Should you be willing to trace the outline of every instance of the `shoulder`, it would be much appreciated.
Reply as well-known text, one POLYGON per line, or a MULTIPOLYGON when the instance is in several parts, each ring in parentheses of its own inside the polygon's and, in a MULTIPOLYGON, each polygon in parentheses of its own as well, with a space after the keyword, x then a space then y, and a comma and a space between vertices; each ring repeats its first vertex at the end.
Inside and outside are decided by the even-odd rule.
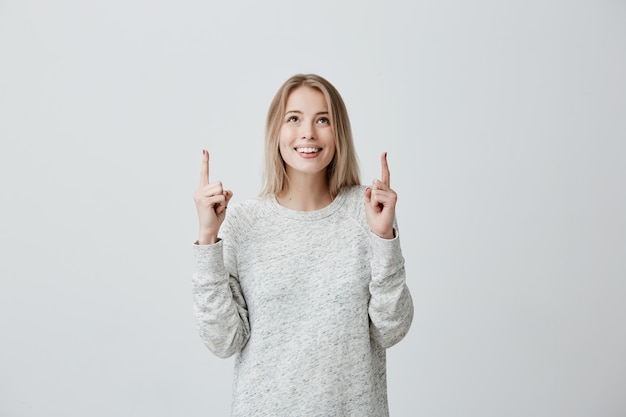
POLYGON ((342 206, 344 211, 351 217, 360 222, 360 220, 364 220, 364 195, 366 186, 359 185, 357 186, 343 187, 337 197, 343 199, 342 206))
POLYGON ((345 187, 340 190, 340 195, 344 195, 346 199, 350 201, 356 201, 363 202, 364 195, 365 189, 366 191, 367 186, 363 185, 357 185, 345 187))
POLYGON ((232 236, 243 236, 258 220, 267 216, 270 214, 271 206, 270 201, 266 198, 259 197, 251 199, 229 203, 224 222, 221 229, 232 236))
POLYGON ((367 187, 362 185, 355 186, 345 187, 340 190, 338 197, 344 199, 343 203, 346 208, 354 209, 355 208, 362 208, 364 200, 364 192, 367 187))
POLYGON ((256 198, 240 201, 230 203, 227 210, 227 220, 230 216, 232 222, 233 221, 247 223, 255 221, 270 214, 271 206, 269 197, 259 197, 256 198))

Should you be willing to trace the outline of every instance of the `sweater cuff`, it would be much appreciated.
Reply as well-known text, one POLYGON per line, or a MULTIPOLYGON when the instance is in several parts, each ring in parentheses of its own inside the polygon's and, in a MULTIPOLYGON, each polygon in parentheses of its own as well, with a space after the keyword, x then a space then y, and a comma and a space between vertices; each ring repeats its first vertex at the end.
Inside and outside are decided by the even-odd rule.
POLYGON ((223 241, 221 240, 213 244, 205 245, 194 244, 192 248, 196 269, 196 271, 202 275, 218 276, 222 276, 226 271, 223 258, 223 241))
POLYGON ((394 228, 395 237, 392 239, 384 239, 370 231, 370 241, 372 252, 372 260, 371 265, 373 278, 385 276, 396 271, 404 265, 404 259, 402 255, 398 230, 394 228))

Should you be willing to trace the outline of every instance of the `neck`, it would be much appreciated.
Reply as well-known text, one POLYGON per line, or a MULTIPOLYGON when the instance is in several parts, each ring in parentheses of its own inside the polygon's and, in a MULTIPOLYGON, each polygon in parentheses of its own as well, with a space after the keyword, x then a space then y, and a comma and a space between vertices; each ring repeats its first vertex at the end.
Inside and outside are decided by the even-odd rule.
POLYGON ((290 209, 302 211, 312 211, 321 209, 329 205, 333 199, 330 193, 329 187, 324 174, 324 178, 305 176, 292 176, 281 192, 276 195, 277 200, 281 205, 290 209))

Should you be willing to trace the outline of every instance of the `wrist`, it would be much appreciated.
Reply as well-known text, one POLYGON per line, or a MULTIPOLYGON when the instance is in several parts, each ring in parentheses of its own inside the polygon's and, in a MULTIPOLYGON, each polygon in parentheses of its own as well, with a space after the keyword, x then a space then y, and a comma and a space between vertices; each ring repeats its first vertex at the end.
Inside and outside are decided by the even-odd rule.
POLYGON ((395 238, 396 236, 395 229, 391 229, 391 230, 384 233, 372 232, 374 233, 381 238, 384 239, 390 240, 395 238))
POLYGON ((208 245, 217 243, 220 239, 215 235, 199 235, 197 242, 197 244, 202 245, 208 245))

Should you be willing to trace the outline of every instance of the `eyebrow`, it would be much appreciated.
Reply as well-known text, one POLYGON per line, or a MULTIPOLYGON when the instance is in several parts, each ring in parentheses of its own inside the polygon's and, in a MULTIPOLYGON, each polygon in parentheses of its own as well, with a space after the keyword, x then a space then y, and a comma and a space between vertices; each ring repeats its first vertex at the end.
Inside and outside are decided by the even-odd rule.
MULTIPOLYGON (((292 113, 303 114, 303 112, 298 110, 289 110, 285 112, 285 114, 292 113)), ((319 115, 327 115, 330 113, 327 111, 323 111, 315 114, 316 116, 319 115)))

